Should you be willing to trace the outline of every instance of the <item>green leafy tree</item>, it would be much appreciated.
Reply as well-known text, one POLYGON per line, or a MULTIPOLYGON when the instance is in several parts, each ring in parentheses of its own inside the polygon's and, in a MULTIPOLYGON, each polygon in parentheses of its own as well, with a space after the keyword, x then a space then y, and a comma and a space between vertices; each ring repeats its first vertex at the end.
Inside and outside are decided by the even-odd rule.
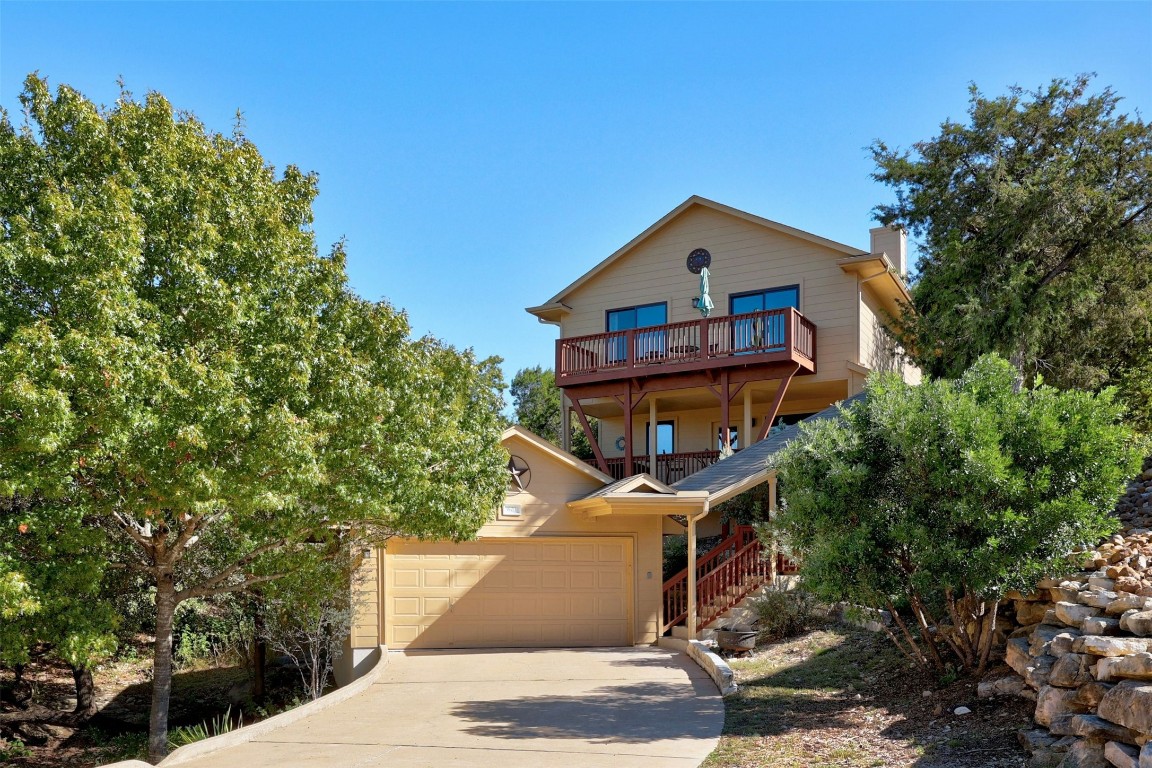
POLYGON ((386 304, 361 301, 347 289, 342 246, 319 256, 311 227, 316 178, 290 166, 278 175, 238 129, 230 136, 209 133, 192 115, 177 111, 158 93, 139 101, 126 91, 111 108, 99 108, 66 85, 53 94, 43 80, 31 76, 21 97, 28 118, 21 127, 0 121, 0 495, 38 496, 43 520, 66 509, 102 535, 115 565, 136 572, 155 592, 155 649, 149 755, 154 761, 164 755, 171 688, 173 616, 182 601, 250 589, 283 576, 286 555, 319 545, 338 547, 398 535, 464 539, 472 536, 503 497, 505 456, 499 444, 502 384, 496 363, 427 339, 410 339, 406 318, 386 304))
POLYGON ((972 87, 967 123, 944 121, 938 135, 903 152, 878 141, 872 148, 878 180, 894 188, 897 202, 876 208, 881 223, 901 225, 922 240, 912 303, 899 319, 899 336, 916 363, 933 376, 957 376, 984 353, 996 351, 1019 365, 1028 380, 1041 373, 1045 381, 1066 389, 1117 386, 1139 426, 1152 430, 1152 198, 1152 125, 1119 112, 1120 98, 1110 88, 1091 94, 1087 75, 1029 92, 1017 87, 1000 97, 989 99, 972 87))
MULTIPOLYGON (((561 390, 557 387, 553 370, 535 366, 519 370, 513 378, 510 387, 516 414, 516 423, 556 445, 560 445, 562 420, 561 390)), ((589 440, 574 416, 570 421, 571 453, 582 459, 591 459, 594 455, 589 440)), ((598 428, 598 420, 590 418, 589 425, 595 432, 598 428)))
POLYGON ((76 692, 76 705, 71 717, 59 717, 57 712, 32 706, 27 713, 11 714, 11 719, 73 721, 85 719, 95 713, 92 668, 116 652, 119 617, 113 603, 107 554, 100 531, 82 525, 74 510, 58 507, 43 510, 38 499, 11 499, 0 505, 0 558, 23 589, 15 611, 8 611, 0 631, 0 663, 15 666, 27 664, 34 648, 47 648, 51 654, 65 661, 72 670, 76 692))
POLYGON ((800 554, 805 585, 822 599, 890 610, 898 628, 891 638, 915 660, 941 668, 952 658, 963 667, 983 671, 994 643, 998 602, 1009 589, 1029 591, 1038 577, 1067 568, 1067 555, 1113 531, 1117 523, 1111 512, 1118 492, 1139 465, 1139 447, 1110 389, 1097 394, 1041 386, 1019 393, 1016 388, 1017 369, 998 356, 984 356, 958 380, 935 380, 911 387, 894 374, 873 374, 867 382, 867 399, 846 409, 842 418, 810 424, 776 459, 784 495, 776 526, 790 550, 800 554))

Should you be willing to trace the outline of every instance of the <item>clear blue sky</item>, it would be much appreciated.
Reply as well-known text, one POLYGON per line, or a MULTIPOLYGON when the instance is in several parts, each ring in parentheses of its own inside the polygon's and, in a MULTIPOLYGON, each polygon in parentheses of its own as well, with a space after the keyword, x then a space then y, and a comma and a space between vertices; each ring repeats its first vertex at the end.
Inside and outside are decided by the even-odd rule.
POLYGON ((1092 71, 1126 99, 1125 106, 1152 118, 1152 2, 1096 3, 495 4, 275 3, 31 3, 0 0, 0 104, 17 113, 22 78, 35 69, 55 83, 68 83, 100 103, 115 100, 119 75, 136 94, 158 90, 217 130, 229 131, 236 109, 244 111, 247 134, 277 168, 292 163, 320 174, 315 226, 322 245, 347 237, 351 283, 364 297, 385 298, 408 311, 415 334, 430 332, 458 346, 505 358, 506 378, 525 365, 552 365, 555 328, 538 324, 522 307, 541 302, 694 193, 861 248, 867 246, 872 207, 890 195, 872 180, 867 146, 877 137, 899 147, 932 136, 944 118, 964 118, 969 81, 996 95, 1009 84, 1037 87, 1054 77, 1092 71))

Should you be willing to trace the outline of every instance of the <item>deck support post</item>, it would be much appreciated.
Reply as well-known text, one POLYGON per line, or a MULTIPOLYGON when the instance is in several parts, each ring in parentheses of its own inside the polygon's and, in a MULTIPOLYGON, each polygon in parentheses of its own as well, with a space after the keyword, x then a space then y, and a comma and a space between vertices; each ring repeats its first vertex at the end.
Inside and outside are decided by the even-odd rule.
POLYGON ((591 429, 588 421, 578 398, 573 398, 571 401, 583 429, 596 459, 598 468, 605 474, 610 474, 608 466, 604 456, 596 438, 591 429))
POLYGON ((796 364, 794 368, 786 375, 781 380, 772 404, 758 433, 757 441, 765 439, 777 416, 789 384, 800 368, 799 364, 796 364))
MULTIPOLYGON (((770 523, 775 520, 777 508, 777 475, 774 469, 769 475, 768 481, 769 485, 768 516, 770 523)), ((769 577, 772 584, 775 584, 778 573, 778 561, 779 555, 775 536, 773 535, 769 549, 769 577)))
POLYGON ((648 436, 649 458, 649 473, 658 479, 665 480, 658 477, 657 464, 657 460, 658 412, 656 399, 654 396, 649 398, 648 436))
POLYGON ((731 451, 730 422, 730 400, 731 400, 729 371, 725 370, 721 372, 721 423, 720 427, 721 437, 721 451, 722 455, 728 455, 731 451))
POLYGON ((739 438, 742 447, 747 447, 753 442, 754 438, 752 432, 752 392, 750 387, 745 386, 743 392, 743 421, 739 438))
POLYGON ((571 408, 567 396, 562 388, 560 394, 561 418, 560 433, 562 449, 571 453, 572 444, 571 437, 571 408))
POLYGON ((632 396, 632 383, 629 379, 626 384, 623 404, 624 412, 625 465, 624 476, 629 477, 634 474, 633 455, 633 419, 632 396))

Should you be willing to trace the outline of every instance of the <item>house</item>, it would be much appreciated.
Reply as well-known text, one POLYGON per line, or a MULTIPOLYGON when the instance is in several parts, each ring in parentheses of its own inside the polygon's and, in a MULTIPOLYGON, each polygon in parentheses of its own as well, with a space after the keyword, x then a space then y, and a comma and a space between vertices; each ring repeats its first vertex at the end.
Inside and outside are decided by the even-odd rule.
POLYGON ((748 590, 732 589, 733 580, 756 587, 778 562, 767 563, 748 531, 722 531, 713 507, 761 483, 775 484, 764 460, 796 432, 796 421, 835 414, 834 404, 859 393, 870 370, 900 371, 910 381, 919 378, 885 334, 882 325, 910 298, 901 276, 907 270, 905 236, 895 229, 872 228, 869 251, 860 250, 699 197, 693 196, 541 305, 527 309, 542 322, 557 326, 556 373, 565 408, 590 435, 596 459, 585 463, 567 452, 570 434, 557 447, 515 426, 504 434, 510 482, 504 505, 471 543, 395 541, 369 558, 359 591, 350 662, 355 664, 380 643, 391 649, 616 645, 652 643, 680 622, 691 637, 748 590), (694 567, 667 582, 662 579, 662 535, 686 531, 694 567), (729 534, 717 548, 697 559, 694 547, 698 534, 729 534), (589 417, 599 419, 598 434, 591 431, 589 417))

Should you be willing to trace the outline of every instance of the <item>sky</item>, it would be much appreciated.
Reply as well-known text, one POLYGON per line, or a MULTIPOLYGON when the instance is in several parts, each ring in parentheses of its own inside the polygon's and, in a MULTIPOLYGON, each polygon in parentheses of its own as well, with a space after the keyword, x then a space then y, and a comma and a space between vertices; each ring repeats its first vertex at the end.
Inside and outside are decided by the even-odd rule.
POLYGON ((1124 98, 1123 109, 1152 117, 1152 2, 694 3, 630 3, 30 2, 0 1, 0 104, 19 119, 21 82, 30 71, 71 86, 100 104, 116 100, 118 77, 137 95, 159 90, 178 108, 192 111, 212 130, 228 133, 240 109, 248 136, 277 169, 292 164, 320 175, 314 226, 322 249, 344 237, 351 285, 366 299, 385 299, 408 312, 414 335, 430 334, 483 356, 500 355, 508 380, 522 367, 553 364, 556 327, 539 324, 523 307, 541 304, 694 193, 865 250, 874 206, 892 200, 891 190, 873 181, 869 146, 878 139, 898 148, 935 136, 942 120, 964 120, 971 82, 989 96, 1090 71, 1124 98))

